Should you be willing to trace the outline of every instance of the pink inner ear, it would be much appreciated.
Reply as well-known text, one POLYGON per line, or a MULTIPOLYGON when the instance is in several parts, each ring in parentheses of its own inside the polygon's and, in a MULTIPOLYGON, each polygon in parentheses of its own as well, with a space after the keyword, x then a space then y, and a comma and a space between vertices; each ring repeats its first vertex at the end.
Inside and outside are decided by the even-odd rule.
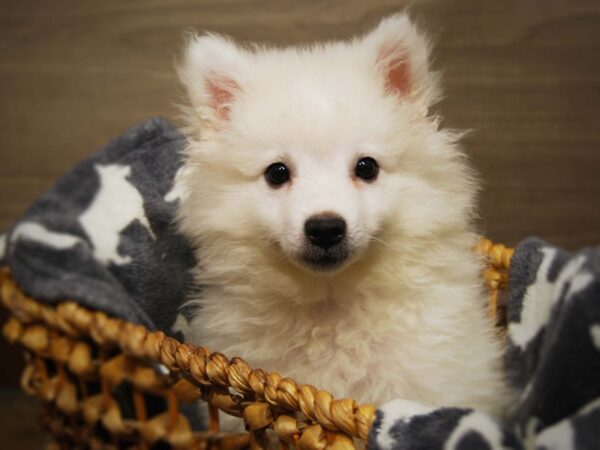
POLYGON ((218 118, 222 120, 229 120, 231 105, 234 98, 234 92, 240 87, 234 80, 223 78, 216 78, 212 79, 210 78, 205 81, 209 96, 209 106, 216 111, 215 112, 218 118))
POLYGON ((409 95, 411 86, 410 85, 410 68, 407 61, 401 61, 390 67, 387 75, 386 86, 389 90, 398 92, 403 97, 409 95))
POLYGON ((396 49, 389 48, 381 51, 379 55, 378 62, 382 65, 382 69, 384 73, 386 90, 401 97, 407 97, 410 93, 411 88, 410 71, 410 66, 408 61, 404 55, 398 55, 398 50, 396 49))

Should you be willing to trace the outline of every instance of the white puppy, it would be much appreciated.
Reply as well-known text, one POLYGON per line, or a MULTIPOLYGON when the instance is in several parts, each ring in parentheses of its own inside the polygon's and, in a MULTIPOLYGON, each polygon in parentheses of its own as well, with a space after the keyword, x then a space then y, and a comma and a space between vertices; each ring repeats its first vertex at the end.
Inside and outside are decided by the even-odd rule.
POLYGON ((438 78, 428 65, 429 44, 404 14, 389 17, 368 35, 350 41, 280 49, 259 47, 242 48, 224 37, 210 34, 191 38, 179 73, 191 100, 186 112, 188 142, 185 166, 178 181, 184 191, 180 213, 181 228, 197 247, 200 309, 186 338, 230 356, 241 356, 253 366, 283 374, 330 391, 335 396, 378 404, 397 397, 438 405, 473 406, 497 414, 507 399, 502 371, 501 345, 485 312, 486 301, 481 279, 482 267, 472 249, 476 240, 472 225, 477 184, 457 142, 459 135, 440 128, 438 118, 428 115, 428 109, 439 97, 438 78))

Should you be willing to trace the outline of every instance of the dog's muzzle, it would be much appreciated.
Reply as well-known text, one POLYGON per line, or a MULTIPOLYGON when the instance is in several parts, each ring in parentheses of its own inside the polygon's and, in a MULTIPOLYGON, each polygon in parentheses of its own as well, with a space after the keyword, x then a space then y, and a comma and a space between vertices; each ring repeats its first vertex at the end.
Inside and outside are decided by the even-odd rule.
POLYGON ((337 215, 320 215, 309 218, 304 225, 304 232, 307 242, 306 248, 303 255, 303 261, 307 264, 318 270, 328 270, 333 269, 340 265, 347 259, 349 254, 346 242, 346 223, 344 219, 337 215))

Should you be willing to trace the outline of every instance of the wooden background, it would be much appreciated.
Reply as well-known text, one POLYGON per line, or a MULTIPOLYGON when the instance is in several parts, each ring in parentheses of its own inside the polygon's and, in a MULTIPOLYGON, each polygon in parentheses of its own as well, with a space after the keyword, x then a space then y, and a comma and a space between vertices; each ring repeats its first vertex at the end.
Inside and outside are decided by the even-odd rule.
MULTIPOLYGON (((181 45, 183 32, 191 28, 216 30, 246 40, 292 43, 348 36, 372 26, 385 14, 399 10, 406 1, 222 1, 145 0, 141 1, 19 0, 3 2, 0 12, 0 141, 0 229, 4 229, 22 213, 24 208, 72 165, 135 122, 157 114, 177 121, 176 103, 182 98, 172 64, 181 45)), ((600 243, 600 2, 596 0, 418 0, 411 3, 414 17, 436 38, 435 66, 444 72, 447 97, 439 106, 448 126, 474 129, 465 145, 486 182, 481 204, 483 232, 492 238, 514 245, 522 237, 535 234, 569 248, 600 243)))
MULTIPOLYGON (((344 38, 374 25, 381 17, 407 5, 402 1, 205 0, 86 1, 78 0, 2 0, 0 14, 0 230, 6 229, 35 198, 75 163, 132 124, 158 114, 177 122, 177 103, 182 99, 173 68, 173 61, 181 46, 183 32, 191 28, 215 30, 243 40, 295 43, 331 38, 344 38)), ((536 235, 571 249, 600 242, 600 2, 596 0, 412 0, 412 14, 436 39, 435 66, 443 70, 447 96, 439 106, 448 126, 474 130, 464 144, 486 183, 481 200, 482 231, 489 237, 514 246, 524 236, 536 235)))

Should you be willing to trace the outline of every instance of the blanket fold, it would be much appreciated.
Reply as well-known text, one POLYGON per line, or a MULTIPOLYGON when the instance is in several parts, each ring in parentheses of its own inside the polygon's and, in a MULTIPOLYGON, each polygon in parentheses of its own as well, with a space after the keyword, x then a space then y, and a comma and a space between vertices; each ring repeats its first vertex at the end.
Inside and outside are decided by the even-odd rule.
POLYGON ((163 330, 178 337, 175 324, 186 318, 181 316, 182 306, 191 287, 192 277, 191 268, 195 266, 194 253, 184 237, 178 233, 174 218, 179 194, 174 187, 174 178, 182 163, 181 150, 185 139, 172 124, 161 118, 154 118, 132 128, 87 159, 80 163, 31 206, 20 220, 11 228, 3 239, 1 262, 9 266, 15 279, 21 288, 34 298, 52 303, 72 299, 89 308, 98 309, 154 330, 163 330))

